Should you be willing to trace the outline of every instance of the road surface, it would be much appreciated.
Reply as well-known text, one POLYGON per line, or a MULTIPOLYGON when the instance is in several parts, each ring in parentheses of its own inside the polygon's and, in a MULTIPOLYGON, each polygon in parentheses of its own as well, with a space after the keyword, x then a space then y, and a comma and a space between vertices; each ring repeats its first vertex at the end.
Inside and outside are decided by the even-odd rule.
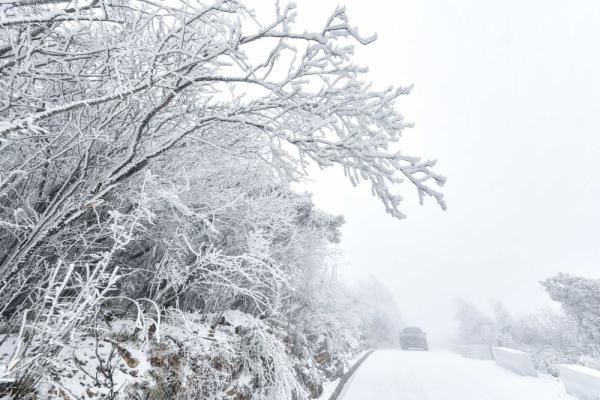
POLYGON ((368 399, 385 400, 578 400, 567 395, 561 383, 550 377, 522 377, 496 366, 494 362, 467 359, 446 351, 432 351, 428 352, 389 350, 381 350, 375 352, 365 361, 346 385, 341 395, 341 400, 364 400, 368 399))

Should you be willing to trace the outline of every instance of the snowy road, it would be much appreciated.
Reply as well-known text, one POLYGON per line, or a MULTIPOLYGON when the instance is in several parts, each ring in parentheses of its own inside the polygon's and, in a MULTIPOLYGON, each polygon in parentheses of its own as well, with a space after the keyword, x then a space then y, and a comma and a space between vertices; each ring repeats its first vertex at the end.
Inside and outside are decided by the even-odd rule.
POLYGON ((374 353, 366 360, 347 384, 341 396, 341 400, 363 400, 367 399, 388 400, 577 400, 567 395, 561 383, 549 377, 532 378, 519 376, 496 366, 494 362, 467 359, 446 351, 419 352, 415 351, 381 350, 374 353))

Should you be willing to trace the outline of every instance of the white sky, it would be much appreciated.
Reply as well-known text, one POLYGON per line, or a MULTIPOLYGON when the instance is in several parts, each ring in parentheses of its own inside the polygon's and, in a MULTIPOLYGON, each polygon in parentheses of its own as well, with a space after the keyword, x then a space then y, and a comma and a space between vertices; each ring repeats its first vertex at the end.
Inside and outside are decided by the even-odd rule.
POLYGON ((596 176, 600 169, 600 50, 600 2, 593 0, 507 0, 503 1, 461 0, 302 0, 298 2, 299 26, 321 26, 338 3, 345 4, 352 23, 365 35, 377 32, 380 40, 367 48, 358 49, 357 60, 370 67, 370 79, 384 86, 415 84, 414 94, 403 99, 398 108, 417 127, 406 131, 404 153, 439 159, 438 170, 449 178, 444 190, 450 210, 441 212, 432 200, 418 207, 416 193, 404 187, 406 220, 398 221, 386 215, 379 201, 371 196, 367 186, 354 190, 340 172, 320 173, 309 187, 319 207, 346 217, 342 247, 349 265, 343 274, 351 279, 372 273, 393 291, 407 323, 421 325, 436 339, 447 333, 452 322, 452 301, 456 296, 482 302, 495 297, 516 311, 532 311, 549 301, 537 282, 560 271, 600 278, 600 185, 596 176))

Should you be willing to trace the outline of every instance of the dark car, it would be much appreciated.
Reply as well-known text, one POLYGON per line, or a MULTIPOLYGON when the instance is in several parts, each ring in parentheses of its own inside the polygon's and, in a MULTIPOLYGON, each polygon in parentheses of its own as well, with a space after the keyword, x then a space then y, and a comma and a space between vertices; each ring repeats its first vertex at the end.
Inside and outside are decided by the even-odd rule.
POLYGON ((416 327, 406 327, 401 331, 400 336, 400 344, 402 350, 415 349, 429 350, 426 334, 420 328, 416 327))

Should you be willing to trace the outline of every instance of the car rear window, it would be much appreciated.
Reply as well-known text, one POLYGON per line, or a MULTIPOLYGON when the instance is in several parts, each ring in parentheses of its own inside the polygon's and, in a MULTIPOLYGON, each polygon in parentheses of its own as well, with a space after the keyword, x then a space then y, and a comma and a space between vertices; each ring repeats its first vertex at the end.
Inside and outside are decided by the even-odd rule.
POLYGON ((402 332, 406 334, 415 334, 422 333, 421 329, 417 327, 406 327, 408 328, 404 328, 402 332))

